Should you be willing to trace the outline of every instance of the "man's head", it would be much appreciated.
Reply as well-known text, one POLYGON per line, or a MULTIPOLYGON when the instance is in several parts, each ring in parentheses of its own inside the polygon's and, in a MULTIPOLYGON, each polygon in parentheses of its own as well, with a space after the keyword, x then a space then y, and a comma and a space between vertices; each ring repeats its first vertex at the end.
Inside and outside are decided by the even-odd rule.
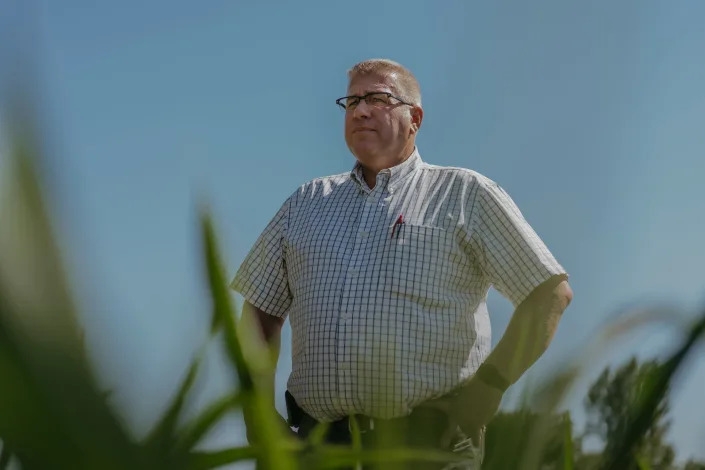
POLYGON ((376 92, 380 93, 361 100, 352 99, 347 103, 354 103, 345 110, 345 138, 349 149, 366 170, 370 170, 375 174, 383 169, 392 167, 404 161, 414 150, 416 134, 421 126, 423 115, 419 85, 412 73, 398 63, 385 59, 372 59, 357 64, 348 71, 349 82, 347 95, 360 97, 376 92))

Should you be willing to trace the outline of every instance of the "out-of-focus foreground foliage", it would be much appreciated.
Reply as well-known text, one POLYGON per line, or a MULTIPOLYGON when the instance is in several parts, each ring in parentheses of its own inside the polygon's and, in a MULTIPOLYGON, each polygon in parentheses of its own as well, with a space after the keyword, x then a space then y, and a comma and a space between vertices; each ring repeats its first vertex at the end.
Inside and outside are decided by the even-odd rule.
MULTIPOLYGON (((508 413, 499 413, 488 426, 487 449, 484 468, 501 469, 523 468, 523 460, 530 451, 529 446, 533 444, 531 437, 537 432, 542 434, 539 460, 544 468, 572 468, 576 470, 599 470, 614 460, 615 444, 622 442, 625 434, 629 432, 635 416, 642 411, 642 402, 648 397, 650 385, 663 366, 654 360, 639 364, 634 357, 629 362, 614 370, 606 368, 590 388, 585 403, 587 421, 584 432, 579 435, 573 435, 573 428, 569 414, 538 413, 527 410, 508 413), (588 451, 584 449, 584 441, 590 437, 595 437, 604 445, 601 451, 588 451)), ((653 414, 653 418, 644 431, 634 442, 630 450, 621 456, 620 468, 627 470, 635 469, 684 470, 705 470, 705 463, 692 460, 680 465, 676 463, 675 449, 665 440, 670 424, 668 420, 669 397, 666 393, 661 395, 653 414)))
MULTIPOLYGON (((380 466, 412 459, 451 463, 458 458, 451 453, 403 449, 384 451, 361 451, 358 445, 344 446, 321 445, 321 433, 314 432, 306 443, 290 437, 273 409, 272 365, 264 345, 240 330, 240 321, 228 293, 211 220, 204 211, 201 219, 203 257, 211 293, 213 333, 218 333, 232 367, 232 391, 201 410, 196 417, 184 423, 182 409, 197 376, 200 359, 195 357, 167 409, 144 440, 132 438, 98 386, 82 346, 80 326, 34 168, 41 162, 29 133, 16 132, 11 135, 7 172, 0 201, 0 404, 0 470, 13 460, 24 469, 208 469, 239 461, 255 460, 262 469, 337 468, 359 461, 380 466), (259 444, 206 452, 198 450, 203 438, 225 415, 238 409, 250 416, 249 436, 259 444)), ((591 388, 585 404, 589 419, 586 433, 598 435, 605 445, 603 453, 582 452, 582 436, 574 437, 570 416, 526 411, 500 415, 489 425, 485 469, 675 469, 673 448, 665 442, 668 385, 705 328, 705 314, 690 329, 680 348, 666 362, 630 363, 614 372, 607 370, 591 388)), ((685 469, 705 468, 701 463, 689 462, 685 469)), ((566 385, 558 380, 548 388, 563 389, 566 385)), ((550 395, 561 390, 543 390, 550 395)))

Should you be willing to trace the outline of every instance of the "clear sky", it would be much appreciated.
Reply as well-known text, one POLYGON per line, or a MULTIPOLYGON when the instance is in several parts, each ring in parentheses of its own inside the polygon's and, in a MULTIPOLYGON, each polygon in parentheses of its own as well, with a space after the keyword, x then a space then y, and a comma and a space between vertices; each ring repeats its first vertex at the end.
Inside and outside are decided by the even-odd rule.
MULTIPOLYGON (((648 326, 596 349, 604 327, 625 307, 657 302, 674 305, 691 317, 704 302, 705 230, 705 60, 704 1, 484 2, 451 1, 265 2, 243 1, 62 2, 9 0, 0 5, 0 80, 7 84, 18 70, 32 74, 48 157, 45 172, 60 233, 81 303, 88 344, 101 378, 136 434, 142 435, 163 408, 195 351, 206 340, 209 309, 201 264, 197 219, 198 201, 208 201, 214 213, 229 276, 233 274, 261 230, 291 191, 313 177, 348 171, 354 162, 343 141, 343 116, 333 102, 346 92, 346 70, 358 60, 386 56, 407 65, 421 82, 425 116, 417 143, 424 160, 434 164, 472 168, 501 183, 570 274, 575 297, 547 354, 506 400, 511 405, 522 389, 573 357, 590 366, 567 405, 578 418, 586 386, 606 364, 616 364, 635 354, 645 358, 667 355, 678 337, 680 320, 648 326)), ((705 458, 705 415, 702 410, 705 363, 702 345, 672 391, 672 439, 680 458, 705 458)), ((215 347, 200 382, 199 405, 227 390, 230 375, 215 347)), ((495 343, 511 315, 510 304, 493 293, 489 299, 495 343)), ((234 419, 211 436, 210 446, 243 442, 238 420, 234 419)), ((280 362, 279 393, 283 394, 291 354, 285 345, 280 362)))

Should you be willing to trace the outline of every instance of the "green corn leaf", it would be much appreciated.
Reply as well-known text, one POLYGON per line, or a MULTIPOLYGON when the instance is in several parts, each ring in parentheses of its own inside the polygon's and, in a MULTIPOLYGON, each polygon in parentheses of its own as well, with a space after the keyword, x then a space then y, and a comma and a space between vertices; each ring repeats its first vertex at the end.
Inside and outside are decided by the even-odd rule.
POLYGON ((573 436, 572 433, 572 422, 568 413, 567 412, 564 416, 565 431, 564 435, 563 452, 563 470, 573 470, 574 466, 573 436))
POLYGON ((447 451, 428 449, 407 448, 403 447, 368 450, 354 450, 351 446, 326 445, 312 451, 307 457, 306 462, 315 462, 315 466, 302 466, 308 470, 312 468, 323 469, 349 467, 358 462, 364 465, 377 465, 381 468, 388 464, 418 461, 444 463, 455 463, 467 460, 467 456, 447 451))
MULTIPOLYGON (((257 458, 263 453, 263 449, 255 445, 236 447, 215 451, 206 451, 190 452, 185 460, 184 468, 190 470, 203 470, 215 468, 239 462, 252 460, 257 458)), ((293 457, 296 452, 301 452, 304 448, 302 442, 288 441, 284 445, 284 449, 291 454, 289 460, 293 465, 293 457)), ((310 467, 305 467, 306 470, 310 470, 310 467)), ((287 463, 285 468, 290 468, 287 463)), ((258 469, 263 468, 259 464, 258 469)))
POLYGON ((351 429, 351 441, 353 450, 358 451, 362 448, 362 441, 360 428, 357 420, 354 416, 350 416, 349 421, 351 429))
POLYGON ((0 376, 2 380, 2 392, 0 396, 0 434, 23 468, 46 468, 101 469, 142 468, 145 462, 138 446, 131 442, 121 424, 108 405, 92 374, 83 347, 74 304, 35 168, 40 158, 30 132, 15 132, 10 139, 9 179, 0 206, 0 220, 12 220, 11 224, 0 224, 0 376))
POLYGON ((186 460, 185 468, 189 470, 203 470, 215 468, 234 463, 251 460, 257 457, 258 453, 258 449, 253 446, 248 446, 244 447, 238 447, 211 452, 193 452, 189 454, 186 460))
POLYGON ((234 312, 219 259, 219 255, 211 219, 206 213, 202 211, 201 218, 201 224, 205 255, 206 267, 213 304, 213 315, 212 324, 214 328, 224 327, 226 351, 230 360, 236 369, 241 389, 250 392, 253 388, 253 381, 251 372, 244 358, 237 332, 237 326, 234 312))
POLYGON ((201 358, 197 357, 192 362, 181 384, 177 393, 163 415, 158 421, 149 434, 145 442, 145 447, 158 455, 165 455, 172 451, 172 447, 175 437, 177 424, 186 398, 195 381, 201 358))
MULTIPOLYGON (((221 266, 218 248, 211 219, 206 212, 202 211, 201 220, 206 266, 213 303, 214 324, 223 328, 226 353, 237 373, 243 406, 243 412, 247 419, 248 433, 252 441, 260 444, 257 455, 259 468, 280 470, 293 469, 296 465, 287 448, 291 439, 285 432, 280 416, 275 412, 272 385, 268 379, 270 372, 266 367, 271 367, 271 361, 267 360, 269 353, 266 348, 250 351, 247 362, 243 349, 243 343, 239 337, 238 326, 221 266), (253 372, 253 366, 257 372, 256 378, 253 372)), ((257 342, 244 341, 244 345, 250 349, 257 349, 257 342)))
POLYGON ((184 427, 177 437, 176 446, 178 454, 186 453, 192 450, 212 427, 217 423, 229 412, 239 407, 242 403, 242 397, 238 394, 234 393, 223 397, 212 403, 191 422, 184 427))
POLYGON ((313 447, 318 446, 323 444, 326 435, 330 427, 330 423, 326 422, 321 422, 313 429, 309 435, 307 440, 309 444, 313 447))

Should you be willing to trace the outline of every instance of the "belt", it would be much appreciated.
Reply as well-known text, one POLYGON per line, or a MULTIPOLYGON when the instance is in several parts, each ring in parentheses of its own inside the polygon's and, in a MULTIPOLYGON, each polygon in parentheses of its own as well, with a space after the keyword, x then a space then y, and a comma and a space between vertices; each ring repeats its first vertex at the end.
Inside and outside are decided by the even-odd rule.
MULTIPOLYGON (((410 415, 403 417, 387 419, 382 419, 360 414, 355 414, 348 417, 344 417, 329 424, 331 430, 340 432, 345 431, 352 434, 353 428, 353 419, 361 435, 369 433, 383 427, 396 426, 403 426, 416 421, 420 423, 432 423, 441 427, 447 426, 448 422, 448 415, 437 407, 421 405, 414 409, 410 415)), ((306 413, 297 403, 288 390, 285 394, 287 410, 287 422, 290 426, 299 428, 304 427, 308 428, 313 427, 318 424, 317 420, 306 413)))
MULTIPOLYGON (((331 422, 325 434, 324 443, 350 445, 354 433, 353 422, 357 425, 363 445, 375 448, 381 444, 383 449, 391 443, 385 441, 385 437, 393 436, 392 447, 400 444, 416 448, 429 448, 450 450, 469 460, 461 460, 465 466, 456 468, 480 468, 483 456, 485 429, 481 430, 478 443, 474 443, 456 425, 455 429, 449 429, 450 419, 446 408, 439 407, 439 402, 453 395, 449 395, 421 405, 413 409, 410 415, 401 418, 383 419, 357 414, 331 422), (451 433, 450 442, 446 442, 449 431, 451 433), (471 466, 466 465, 471 461, 471 466)), ((285 395, 287 406, 287 421, 290 426, 298 428, 297 434, 304 439, 308 437, 310 433, 320 423, 299 407, 288 390, 285 395)))

